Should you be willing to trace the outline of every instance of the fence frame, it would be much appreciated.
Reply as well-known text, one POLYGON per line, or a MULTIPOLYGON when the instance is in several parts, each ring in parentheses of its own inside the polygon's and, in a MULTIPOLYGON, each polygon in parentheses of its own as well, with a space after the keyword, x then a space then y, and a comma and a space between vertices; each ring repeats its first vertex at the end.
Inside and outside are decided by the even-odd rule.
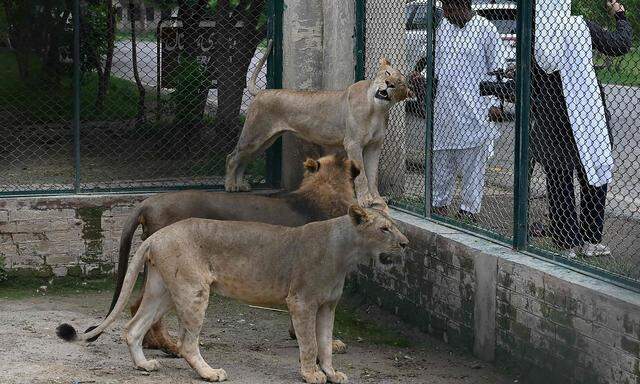
MULTIPOLYGON (((632 291, 640 292, 640 281, 629 278, 579 261, 568 259, 557 254, 530 244, 528 234, 529 164, 529 133, 531 101, 531 49, 522 49, 522 47, 530 47, 532 43, 533 15, 533 0, 515 0, 517 8, 516 87, 517 100, 516 105, 515 128, 513 196, 514 196, 512 237, 504 236, 483 228, 431 213, 431 146, 433 123, 433 75, 426 78, 425 101, 425 159, 424 163, 425 181, 424 197, 425 207, 412 207, 402 203, 395 205, 391 203, 394 209, 460 230, 499 244, 508 246, 529 256, 547 261, 560 266, 632 291)), ((356 18, 355 41, 356 64, 354 69, 356 81, 365 79, 366 0, 355 0, 356 18)), ((428 0, 426 41, 427 51, 434 52, 435 33, 433 20, 435 0, 428 0)), ((427 57, 426 68, 427 73, 434 74, 434 54, 427 57)))
MULTIPOLYGON (((223 185, 188 185, 162 186, 130 187, 95 187, 91 188, 82 186, 81 158, 81 98, 80 91, 81 87, 80 48, 80 0, 73 0, 72 8, 73 36, 72 55, 73 59, 72 80, 73 95, 71 128, 72 132, 72 150, 73 174, 70 187, 55 189, 44 187, 40 189, 0 191, 0 198, 9 198, 35 196, 51 196, 81 194, 118 194, 141 193, 194 189, 223 190, 223 185)), ((284 7, 284 0, 266 0, 267 4, 267 39, 273 39, 272 51, 267 60, 267 88, 282 88, 282 18, 284 7)), ((260 185, 255 189, 266 189, 279 188, 281 175, 282 142, 279 138, 271 147, 266 150, 266 164, 265 185, 260 185)))

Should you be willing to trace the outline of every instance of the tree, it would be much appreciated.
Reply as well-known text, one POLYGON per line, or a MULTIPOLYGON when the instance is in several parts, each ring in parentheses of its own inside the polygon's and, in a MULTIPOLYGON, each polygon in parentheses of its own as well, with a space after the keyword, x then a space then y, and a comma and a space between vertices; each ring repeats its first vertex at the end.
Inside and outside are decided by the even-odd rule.
MULTIPOLYGON (((136 125, 144 124, 146 121, 146 114, 145 99, 146 91, 141 81, 139 74, 137 60, 136 26, 135 18, 130 18, 131 30, 132 63, 134 76, 138 91, 139 96, 138 99, 138 108, 137 112, 136 125)), ((134 14, 135 8, 134 2, 130 0, 128 5, 130 14, 134 14)))

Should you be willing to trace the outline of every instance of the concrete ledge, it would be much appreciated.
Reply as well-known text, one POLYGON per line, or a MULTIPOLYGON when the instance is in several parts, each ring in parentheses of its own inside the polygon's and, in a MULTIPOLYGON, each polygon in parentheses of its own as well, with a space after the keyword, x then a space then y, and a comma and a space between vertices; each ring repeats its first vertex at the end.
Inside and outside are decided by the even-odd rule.
POLYGON ((403 269, 387 273, 361 268, 356 286, 368 299, 400 315, 407 321, 449 342, 474 352, 483 359, 494 360, 499 365, 514 367, 523 373, 527 382, 564 383, 640 383, 640 295, 543 260, 537 259, 472 235, 394 210, 393 215, 410 239, 410 249, 403 269))

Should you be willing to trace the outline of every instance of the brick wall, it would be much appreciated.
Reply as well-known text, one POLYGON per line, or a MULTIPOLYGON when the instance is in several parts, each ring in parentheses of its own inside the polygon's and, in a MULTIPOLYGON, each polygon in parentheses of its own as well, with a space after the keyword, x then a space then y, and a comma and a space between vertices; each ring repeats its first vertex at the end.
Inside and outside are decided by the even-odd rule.
POLYGON ((543 260, 512 251, 506 247, 395 211, 394 215, 410 241, 410 249, 403 267, 389 273, 363 268, 358 272, 356 287, 365 297, 422 329, 452 344, 474 352, 481 357, 520 371, 525 382, 550 384, 559 383, 597 383, 640 384, 640 295, 543 260))
MULTIPOLYGON (((5 268, 13 270, 26 270, 33 271, 42 276, 64 275, 101 274, 112 270, 117 259, 120 234, 124 222, 132 206, 147 197, 143 195, 94 195, 86 196, 15 198, 0 198, 0 256, 4 256, 5 268)), ((134 247, 140 242, 139 233, 134 238, 134 247)))

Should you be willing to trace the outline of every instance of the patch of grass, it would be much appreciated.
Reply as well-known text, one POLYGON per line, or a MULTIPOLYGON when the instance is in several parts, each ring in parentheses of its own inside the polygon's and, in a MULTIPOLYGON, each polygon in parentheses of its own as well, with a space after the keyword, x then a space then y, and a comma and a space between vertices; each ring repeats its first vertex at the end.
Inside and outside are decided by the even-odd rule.
MULTIPOLYGON (((57 278, 40 278, 32 275, 32 274, 10 271, 8 279, 0 284, 0 298, 15 300, 45 295, 48 296, 59 296, 92 293, 98 293, 106 291, 112 292, 115 287, 115 281, 114 277, 110 276, 98 278, 83 278, 68 276, 57 278), (46 286, 46 292, 37 292, 41 286, 46 286)), ((141 286, 141 278, 138 278, 137 287, 141 286)))
POLYGON ((384 345, 398 347, 408 347, 412 346, 411 341, 398 333, 377 324, 361 319, 352 308, 342 306, 338 306, 336 312, 334 327, 334 336, 347 340, 351 342, 361 339, 366 342, 378 345, 384 345))
MULTIPOLYGON (((22 121, 31 121, 35 123, 59 123, 71 121, 73 114, 73 96, 72 80, 70 75, 63 77, 58 84, 51 84, 35 62, 30 69, 33 74, 27 82, 20 79, 14 54, 7 51, 0 51, 0 106, 5 107, 12 113, 17 113, 22 121)), ((111 77, 108 94, 104 101, 104 108, 100 111, 96 110, 95 105, 97 96, 98 78, 97 73, 85 73, 82 80, 80 92, 81 116, 82 120, 121 120, 136 117, 138 92, 135 84, 129 81, 111 77)))
MULTIPOLYGON (((613 58, 613 64, 607 68, 598 71, 598 77, 602 83, 609 84, 613 84, 631 86, 640 86, 640 49, 636 48, 622 58, 613 58)), ((600 63, 603 63, 600 58, 600 63)))

